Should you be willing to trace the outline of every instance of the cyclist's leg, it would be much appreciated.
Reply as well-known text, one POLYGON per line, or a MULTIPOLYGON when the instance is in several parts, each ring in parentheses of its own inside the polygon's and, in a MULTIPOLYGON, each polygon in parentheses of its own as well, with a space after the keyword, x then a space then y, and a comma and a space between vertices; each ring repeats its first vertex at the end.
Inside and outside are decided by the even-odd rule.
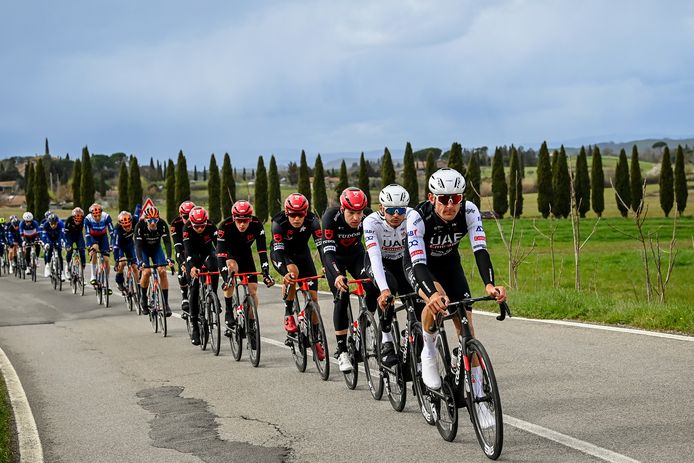
POLYGON ((221 270, 222 277, 224 282, 229 282, 223 292, 225 304, 225 323, 228 327, 232 327, 235 323, 235 319, 233 315, 233 309, 234 281, 229 281, 229 273, 239 273, 239 268, 237 263, 231 255, 226 258, 222 257, 218 257, 223 266, 221 270))
POLYGON ((103 258, 106 277, 108 279, 110 272, 110 265, 109 261, 110 251, 110 245, 108 239, 105 234, 100 240, 99 248, 103 258))
MULTIPOLYGON (((149 309, 148 306, 147 292, 152 271, 152 268, 144 268, 141 273, 140 283, 141 301, 141 305, 144 312, 147 313, 149 309)), ((142 256, 144 260, 142 263, 144 265, 150 265, 150 257, 146 249, 142 249, 142 256)))
MULTIPOLYGON (((355 256, 348 264, 350 274, 356 279, 370 278, 366 270, 366 260, 368 259, 368 255, 364 252, 355 256)), ((373 313, 376 311, 377 305, 377 299, 379 292, 376 286, 372 281, 368 283, 364 284, 365 293, 365 302, 368 309, 373 313)))
POLYGON ((160 243, 155 250, 152 259, 155 265, 158 265, 157 270, 159 277, 160 282, 160 286, 162 290, 163 300, 163 304, 166 314, 170 314, 170 310, 168 302, 168 282, 167 267, 163 267, 160 265, 166 265, 167 261, 160 243))
POLYGON ((178 264, 178 268, 177 277, 179 286, 181 293, 181 300, 182 310, 185 312, 189 312, 189 303, 188 294, 189 288, 188 279, 186 275, 185 268, 185 257, 182 250, 181 252, 176 252, 176 260, 178 264))
POLYGON ((125 279, 124 270, 126 263, 126 258, 123 249, 119 248, 113 248, 113 256, 115 264, 115 281, 119 290, 121 291, 125 291, 125 279))
POLYGON ((199 298, 200 282, 199 278, 191 279, 189 267, 186 265, 186 276, 188 281, 190 282, 189 287, 189 294, 190 322, 192 327, 191 338, 192 345, 200 345, 200 333, 198 324, 200 307, 199 306, 199 298))
MULTIPOLYGON (((239 256, 238 261, 238 272, 243 273, 252 273, 256 272, 255 262, 254 262, 252 254, 250 252, 245 255, 239 256)), ((257 295, 258 279, 257 275, 249 275, 248 279, 249 283, 248 288, 250 294, 254 300, 256 307, 258 307, 258 299, 257 295)))
MULTIPOLYGON (((347 337, 349 325, 349 320, 347 312, 349 301, 349 293, 344 293, 337 289, 332 278, 328 278, 328 283, 331 291, 334 297, 334 305, 333 320, 337 343, 336 354, 340 354, 347 351, 347 337)), ((347 265, 344 259, 337 257, 336 262, 341 274, 346 275, 347 265)))

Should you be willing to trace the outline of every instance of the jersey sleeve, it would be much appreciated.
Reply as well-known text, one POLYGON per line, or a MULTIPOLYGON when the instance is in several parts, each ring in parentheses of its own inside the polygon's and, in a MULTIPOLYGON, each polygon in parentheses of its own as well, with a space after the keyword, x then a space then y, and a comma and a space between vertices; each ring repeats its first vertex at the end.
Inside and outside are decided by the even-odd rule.
POLYGON ((323 262, 327 276, 333 282, 338 276, 342 274, 336 262, 336 243, 334 240, 334 210, 328 209, 324 214, 322 218, 323 232, 321 251, 323 258, 323 262))
POLYGON ((88 247, 93 245, 95 241, 91 234, 91 228, 92 222, 88 215, 84 220, 84 227, 86 238, 86 244, 88 247))
POLYGON ((261 269, 264 274, 269 274, 269 266, 267 254, 267 249, 266 236, 263 223, 257 222, 257 231, 255 234, 256 247, 259 257, 261 264, 261 269))
POLYGON ((427 265, 425 242, 425 228, 423 219, 418 211, 413 210, 407 213, 407 226, 406 224, 407 235, 408 251, 413 268, 412 269, 418 285, 425 293, 428 297, 436 292, 433 275, 427 265))
POLYGON ((478 269, 482 280, 486 284, 494 284, 494 272, 490 256, 487 250, 486 236, 483 226, 480 212, 475 204, 468 201, 466 204, 465 215, 468 233, 478 269))
POLYGON ((379 224, 376 217, 371 214, 364 221, 364 237, 367 251, 371 265, 371 269, 377 284, 379 290, 383 291, 389 289, 383 265, 381 250, 381 238, 378 232, 379 224))
POLYGON ((162 237, 161 237, 163 241, 167 259, 170 260, 172 253, 171 238, 168 224, 162 219, 160 219, 161 224, 160 228, 162 229, 162 237))

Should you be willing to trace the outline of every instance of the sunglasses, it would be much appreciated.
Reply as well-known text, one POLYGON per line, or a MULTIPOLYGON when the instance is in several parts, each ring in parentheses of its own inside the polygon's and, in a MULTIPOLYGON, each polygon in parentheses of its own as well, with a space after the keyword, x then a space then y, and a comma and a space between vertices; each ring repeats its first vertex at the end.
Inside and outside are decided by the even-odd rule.
POLYGON ((306 216, 306 212, 291 212, 287 213, 287 215, 288 217, 293 218, 305 217, 306 216))
POLYGON ((401 216, 405 214, 406 212, 406 207, 389 207, 385 208, 385 213, 389 215, 393 215, 397 214, 401 216))
POLYGON ((447 205, 451 204, 456 205, 461 202, 463 198, 463 194, 444 194, 440 195, 436 195, 436 199, 440 204, 447 205))
POLYGON ((194 224, 193 223, 192 228, 196 230, 201 230, 205 228, 206 226, 206 224, 194 224))
POLYGON ((146 222, 149 224, 157 224, 159 220, 158 218, 149 218, 151 219, 146 219, 146 222))
POLYGON ((233 221, 241 223, 246 223, 250 222, 251 219, 250 218, 242 217, 238 217, 233 219, 235 220, 233 221))

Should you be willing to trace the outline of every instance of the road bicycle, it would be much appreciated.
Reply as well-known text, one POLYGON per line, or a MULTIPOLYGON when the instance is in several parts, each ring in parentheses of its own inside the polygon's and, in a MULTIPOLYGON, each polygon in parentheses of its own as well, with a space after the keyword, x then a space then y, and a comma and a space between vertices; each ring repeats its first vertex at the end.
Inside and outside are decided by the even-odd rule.
POLYGON ((199 309, 198 324, 200 335, 200 348, 205 351, 209 342, 211 349, 215 356, 219 355, 221 344, 221 330, 220 319, 221 307, 219 299, 213 288, 212 282, 213 276, 221 274, 219 271, 208 271, 204 265, 197 277, 200 287, 198 293, 198 305, 199 309))
POLYGON ((168 264, 156 264, 154 265, 143 265, 139 268, 146 269, 153 269, 150 275, 147 296, 149 312, 148 316, 152 329, 154 333, 161 331, 163 337, 167 337, 167 318, 165 314, 165 310, 163 304, 163 294, 159 279, 158 268, 168 266, 168 264))
POLYGON ((62 250, 61 246, 55 244, 51 244, 45 252, 51 252, 50 257, 51 259, 49 265, 50 277, 54 290, 62 291, 63 278, 62 255, 61 257, 62 250))
POLYGON ((136 308, 139 316, 142 312, 141 307, 139 286, 138 278, 136 278, 136 272, 133 267, 135 265, 129 262, 126 265, 127 270, 124 285, 125 289, 122 293, 124 299, 130 312, 136 308))
POLYGON ((3 252, 0 256, 1 265, 0 266, 0 275, 4 274, 7 275, 9 274, 10 263, 9 258, 8 251, 8 247, 6 243, 3 248, 3 252))
MULTIPOLYGON (((467 409, 480 446, 487 457, 495 461, 501 453, 503 444, 503 415, 498 387, 490 358, 481 342, 471 334, 467 313, 476 302, 495 300, 494 295, 475 298, 468 298, 448 304, 448 314, 438 314, 436 318, 436 335, 437 363, 442 380, 440 389, 432 390, 422 382, 422 394, 431 397, 432 414, 439 433, 446 441, 452 441, 456 437, 458 426, 458 409, 463 407, 467 409), (444 321, 458 317, 460 321, 461 332, 458 336, 458 346, 451 355, 445 330, 444 321), (475 384, 472 375, 472 367, 480 366, 482 384, 475 384)), ((502 303, 497 320, 501 321, 511 314, 506 303, 502 303)))
MULTIPOLYGON (((323 276, 314 276, 292 280, 289 284, 299 284, 293 304, 293 311, 298 320, 297 333, 287 333, 285 343, 290 349, 297 368, 300 372, 305 372, 307 365, 307 349, 311 349, 314 362, 322 380, 327 381, 330 373, 329 349, 323 321, 317 305, 310 297, 309 288, 309 281, 323 278, 323 276), (303 305, 299 301, 299 293, 303 298, 303 305)), ((285 285, 282 298, 286 300, 289 290, 289 285, 285 285)))
POLYGON ((36 247, 41 245, 40 241, 32 243, 28 243, 26 246, 31 249, 29 249, 29 268, 31 271, 31 278, 33 282, 37 282, 37 252, 36 247))
POLYGON ((105 262, 103 254, 99 250, 91 252, 97 252, 97 260, 95 280, 96 280, 94 287, 97 301, 99 305, 105 305, 106 308, 110 307, 110 297, 111 291, 109 287, 108 274, 108 267, 105 262))
POLYGON ((72 288, 73 294, 79 294, 84 297, 85 287, 84 270, 80 255, 79 254, 79 248, 73 253, 71 261, 68 265, 69 265, 70 284, 72 288))
POLYGON ((230 281, 234 282, 235 290, 232 300, 233 314, 236 323, 233 328, 228 328, 224 335, 229 337, 230 345, 233 357, 237 362, 241 359, 243 347, 243 339, 247 339, 247 345, 250 363, 255 367, 259 366, 261 349, 261 339, 258 309, 254 299, 250 294, 248 289, 249 277, 253 275, 261 275, 261 272, 247 272, 245 273, 230 274, 230 281))

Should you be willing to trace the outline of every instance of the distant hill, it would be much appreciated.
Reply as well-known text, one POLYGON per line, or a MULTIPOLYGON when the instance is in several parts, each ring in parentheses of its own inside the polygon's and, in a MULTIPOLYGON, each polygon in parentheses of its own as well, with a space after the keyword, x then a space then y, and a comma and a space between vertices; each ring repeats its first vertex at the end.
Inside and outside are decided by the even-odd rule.
MULTIPOLYGON (((635 140, 623 142, 615 142, 611 141, 607 142, 601 142, 594 144, 598 146, 603 154, 619 154, 619 153, 623 147, 630 155, 633 145, 636 145, 639 153, 645 153, 649 151, 653 151, 653 145, 658 142, 665 142, 670 148, 672 152, 678 145, 694 147, 694 138, 676 139, 664 138, 662 139, 649 139, 635 140)), ((578 153, 580 146, 576 147, 565 147, 567 154, 572 155, 578 153)), ((550 148, 550 151, 554 149, 556 148, 550 148)))

